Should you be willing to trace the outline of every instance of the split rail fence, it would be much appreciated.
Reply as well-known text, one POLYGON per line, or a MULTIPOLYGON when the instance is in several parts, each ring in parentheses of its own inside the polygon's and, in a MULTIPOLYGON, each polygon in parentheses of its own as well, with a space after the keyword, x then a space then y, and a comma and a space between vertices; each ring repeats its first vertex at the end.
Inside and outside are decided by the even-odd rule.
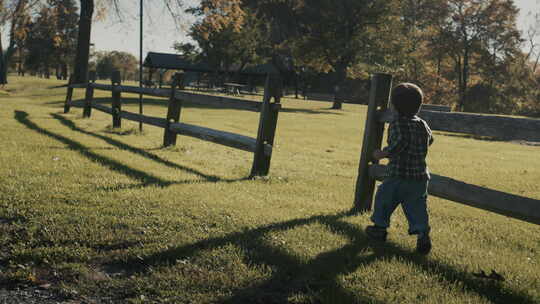
MULTIPOLYGON (((371 86, 362 148, 356 185, 354 208, 359 211, 366 211, 371 209, 376 179, 380 181, 384 179, 386 167, 373 160, 372 156, 373 150, 381 148, 385 124, 393 120, 393 113, 388 109, 390 92, 392 85, 392 76, 385 74, 374 74, 371 79, 371 86)), ((431 174, 432 178, 428 187, 428 192, 434 196, 536 224, 540 224, 540 200, 519 196, 474 185, 443 176, 431 174)), ((432 130, 463 133, 508 140, 540 141, 540 120, 454 112, 446 112, 423 110, 418 115, 427 121, 432 130)))
POLYGON ((112 128, 120 128, 122 119, 144 123, 164 129, 163 146, 175 145, 178 134, 191 137, 254 153, 254 158, 250 176, 266 176, 269 172, 271 159, 279 112, 281 108, 281 79, 276 75, 268 75, 265 87, 265 92, 262 102, 233 98, 192 93, 179 90, 178 86, 181 80, 179 74, 175 75, 171 89, 141 88, 141 87, 121 85, 120 73, 116 70, 113 74, 111 85, 95 83, 95 72, 90 72, 88 83, 76 84, 69 81, 65 103, 64 112, 68 113, 71 106, 83 108, 83 117, 90 117, 93 109, 112 115, 112 128), (256 138, 179 122, 184 100, 192 103, 215 106, 225 106, 229 108, 260 112, 260 118, 256 138), (122 93, 136 93, 159 97, 168 97, 168 109, 166 118, 155 117, 129 112, 122 110, 122 93), (93 102, 94 90, 112 91, 112 107, 93 102), (77 88, 86 88, 85 99, 81 101, 72 101, 73 90, 77 88))

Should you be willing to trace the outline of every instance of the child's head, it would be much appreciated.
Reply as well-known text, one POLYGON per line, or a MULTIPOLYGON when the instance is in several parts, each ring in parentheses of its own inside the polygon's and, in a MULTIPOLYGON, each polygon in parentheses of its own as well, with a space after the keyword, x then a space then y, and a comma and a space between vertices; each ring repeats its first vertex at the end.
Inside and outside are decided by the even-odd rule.
POLYGON ((416 85, 411 83, 401 83, 393 88, 391 96, 391 101, 394 107, 398 113, 402 116, 408 117, 412 117, 418 113, 422 104, 423 100, 423 93, 421 89, 416 85))

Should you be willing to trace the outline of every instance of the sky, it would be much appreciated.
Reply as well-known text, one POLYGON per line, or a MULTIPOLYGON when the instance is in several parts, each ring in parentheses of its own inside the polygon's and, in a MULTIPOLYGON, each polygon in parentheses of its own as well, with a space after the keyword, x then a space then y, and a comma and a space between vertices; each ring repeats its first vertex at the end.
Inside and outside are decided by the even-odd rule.
MULTIPOLYGON (((148 1, 144 2, 143 47, 143 57, 150 51, 157 52, 174 53, 172 46, 176 41, 188 41, 186 34, 186 30, 191 21, 193 23, 193 17, 186 15, 181 21, 182 25, 178 26, 168 12, 160 0, 152 1, 148 1)), ((139 53, 139 1, 135 0, 123 1, 130 4, 123 4, 122 10, 126 12, 122 22, 110 19, 94 23, 92 31, 92 43, 94 43, 96 51, 103 50, 110 51, 115 50, 129 52, 138 57, 139 53)), ((532 22, 532 18, 528 13, 540 13, 540 0, 514 0, 517 7, 520 8, 520 14, 518 18, 518 28, 524 32, 532 22)), ((536 39, 540 44, 540 37, 536 39)), ((193 3, 199 1, 189 0, 193 3)))
MULTIPOLYGON (((144 57, 148 51, 169 53, 174 52, 172 45, 178 41, 190 41, 186 34, 189 24, 193 23, 194 17, 186 14, 180 18, 180 20, 175 21, 161 0, 147 1, 143 1, 143 34, 143 51, 144 57)), ((139 20, 140 2, 136 0, 122 1, 121 11, 125 12, 119 21, 116 16, 110 16, 106 20, 94 22, 92 26, 92 37, 90 42, 94 44, 94 48, 97 52, 101 50, 110 51, 115 50, 129 52, 138 57, 139 53, 140 19, 139 20)), ((186 4, 197 2, 188 0, 186 4)))

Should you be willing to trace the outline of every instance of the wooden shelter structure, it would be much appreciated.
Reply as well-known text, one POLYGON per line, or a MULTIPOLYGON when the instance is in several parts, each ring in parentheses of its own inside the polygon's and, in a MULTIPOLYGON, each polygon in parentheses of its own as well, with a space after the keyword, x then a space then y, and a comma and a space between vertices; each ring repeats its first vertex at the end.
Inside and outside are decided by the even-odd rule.
MULTIPOLYGON (((152 52, 149 52, 145 58, 143 66, 150 69, 148 80, 152 80, 153 71, 158 69, 173 70, 180 70, 186 72, 186 80, 194 80, 198 85, 206 83, 203 81, 204 75, 213 75, 209 77, 215 80, 209 82, 220 82, 214 79, 219 78, 224 75, 228 75, 237 78, 237 82, 245 83, 247 87, 254 88, 257 83, 264 84, 267 75, 275 75, 280 74, 278 69, 271 63, 248 66, 242 69, 239 67, 232 67, 228 70, 222 69, 216 69, 204 62, 194 62, 185 58, 184 56, 176 54, 152 52)), ((159 82, 162 82, 160 78, 159 82)))
POLYGON ((215 72, 215 70, 209 65, 203 62, 199 63, 195 63, 187 59, 181 55, 165 53, 149 52, 146 57, 144 61, 143 67, 154 69, 160 68, 170 70, 176 70, 193 71, 207 73, 215 72))

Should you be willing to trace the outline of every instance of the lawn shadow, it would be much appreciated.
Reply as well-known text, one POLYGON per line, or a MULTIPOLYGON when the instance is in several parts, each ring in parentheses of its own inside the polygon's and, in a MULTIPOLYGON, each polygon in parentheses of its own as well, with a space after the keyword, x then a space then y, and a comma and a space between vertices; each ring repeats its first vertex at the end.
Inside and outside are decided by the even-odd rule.
MULTIPOLYGON (((191 168, 177 164, 162 158, 157 155, 136 147, 132 146, 109 137, 85 130, 76 126, 73 122, 58 114, 52 113, 51 116, 59 121, 63 125, 75 131, 103 140, 110 145, 118 148, 141 156, 170 168, 181 170, 198 176, 209 182, 238 182, 250 179, 247 177, 236 179, 225 179, 215 175, 206 174, 191 168)), ((171 182, 171 184, 175 184, 177 182, 171 182)), ((197 182, 195 179, 193 182, 197 182)))
POLYGON ((46 88, 48 89, 52 89, 63 88, 67 88, 68 86, 67 82, 66 84, 58 85, 54 86, 50 86, 46 88))
POLYGON ((84 156, 90 160, 129 177, 141 181, 143 187, 154 185, 162 187, 169 186, 172 182, 166 181, 142 171, 130 167, 111 159, 97 154, 90 151, 89 148, 79 143, 68 138, 42 128, 37 125, 28 119, 28 113, 15 110, 15 117, 16 120, 30 129, 59 141, 67 145, 69 149, 73 150, 84 156))
MULTIPOLYGON (((276 270, 271 277, 264 281, 255 283, 245 288, 234 290, 228 298, 222 299, 220 303, 287 303, 290 296, 299 293, 315 293, 322 302, 347 303, 356 303, 361 302, 384 303, 370 296, 356 293, 342 285, 340 276, 352 273, 362 266, 381 260, 386 260, 397 257, 438 278, 441 284, 453 284, 458 281, 466 291, 484 297, 493 303, 535 303, 530 296, 508 288, 495 281, 487 281, 476 278, 469 273, 458 269, 448 264, 415 254, 409 250, 392 243, 376 244, 369 242, 365 234, 355 226, 343 220, 356 212, 350 211, 330 215, 319 215, 275 223, 240 232, 234 232, 224 236, 206 239, 187 245, 169 249, 146 256, 110 263, 104 266, 123 270, 127 273, 149 273, 153 267, 173 265, 183 260, 188 260, 199 252, 205 250, 215 249, 231 244, 242 248, 246 265, 263 265, 276 270), (284 231, 316 223, 323 224, 332 232, 346 237, 349 241, 344 247, 325 252, 306 262, 292 255, 287 251, 268 242, 265 237, 268 233, 284 231), (367 250, 373 251, 370 255, 361 254, 367 250)), ((28 128, 66 144, 69 148, 95 162, 140 181, 145 185, 169 186, 174 183, 153 176, 92 152, 86 147, 75 141, 42 128, 28 119, 28 113, 21 111, 15 111, 15 119, 28 128)), ((82 130, 82 132, 100 138, 129 151, 141 154, 165 164, 176 165, 147 152, 113 140, 107 137, 82 130)), ((61 122, 74 130, 79 129, 70 121, 57 114, 51 114, 61 122)), ((135 244, 108 245, 104 244, 102 249, 130 247, 135 244)))
POLYGON ((113 171, 117 172, 141 182, 139 185, 133 185, 128 188, 143 188, 149 186, 167 187, 171 185, 180 184, 188 184, 200 182, 235 182, 249 179, 247 177, 242 179, 226 180, 220 178, 216 176, 207 175, 196 170, 179 165, 163 159, 158 156, 140 149, 136 148, 104 136, 85 131, 77 127, 70 121, 57 114, 50 114, 55 118, 59 120, 62 124, 82 133, 99 138, 116 147, 145 157, 171 168, 182 170, 199 176, 205 179, 205 181, 194 180, 172 181, 168 181, 139 170, 130 167, 117 161, 101 155, 91 152, 89 148, 73 140, 40 127, 28 119, 28 113, 21 111, 15 111, 15 119, 30 129, 59 141, 67 145, 69 149, 77 152, 92 161, 108 168, 113 171))
POLYGON ((200 251, 215 249, 231 244, 240 247, 245 254, 244 259, 246 265, 257 265, 276 270, 270 278, 242 289, 232 291, 232 295, 219 301, 219 303, 287 303, 291 296, 304 293, 312 293, 320 303, 384 303, 380 300, 348 289, 342 285, 340 277, 354 272, 360 267, 381 260, 388 260, 397 257, 418 267, 435 277, 439 277, 442 284, 453 284, 460 281, 466 291, 475 293, 488 299, 493 303, 535 303, 530 296, 506 288, 496 281, 481 281, 469 273, 456 269, 452 266, 415 253, 392 243, 374 243, 356 226, 343 220, 356 213, 351 211, 328 215, 319 215, 266 225, 247 231, 231 233, 222 237, 205 239, 191 244, 170 249, 150 255, 107 264, 112 269, 120 269, 129 276, 134 273, 147 273, 157 266, 170 266, 180 262, 186 263, 200 251), (265 234, 288 230, 315 223, 325 225, 331 231, 347 238, 350 242, 341 248, 322 253, 306 263, 283 249, 267 242, 265 234))

